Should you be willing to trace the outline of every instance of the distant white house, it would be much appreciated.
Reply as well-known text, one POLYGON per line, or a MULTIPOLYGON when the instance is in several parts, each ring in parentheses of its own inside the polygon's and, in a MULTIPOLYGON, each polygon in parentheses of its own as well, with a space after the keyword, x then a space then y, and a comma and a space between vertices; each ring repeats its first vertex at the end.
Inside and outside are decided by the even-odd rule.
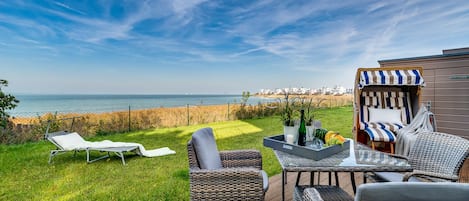
POLYGON ((347 89, 344 87, 337 85, 334 88, 324 87, 314 89, 310 88, 301 87, 297 88, 298 87, 286 88, 278 88, 271 90, 273 89, 262 89, 257 93, 260 95, 283 95, 286 93, 297 95, 315 95, 319 94, 328 95, 336 95, 351 94, 353 91, 353 89, 347 89))

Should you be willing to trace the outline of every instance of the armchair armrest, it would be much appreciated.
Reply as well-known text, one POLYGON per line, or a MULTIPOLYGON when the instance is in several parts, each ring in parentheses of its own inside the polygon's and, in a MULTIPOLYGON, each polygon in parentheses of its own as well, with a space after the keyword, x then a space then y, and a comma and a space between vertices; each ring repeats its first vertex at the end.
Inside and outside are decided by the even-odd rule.
POLYGON ((191 200, 263 200, 264 193, 263 190, 263 177, 261 171, 254 168, 227 168, 212 170, 194 168, 190 168, 189 173, 190 178, 191 200))
POLYGON ((262 169, 262 157, 261 153, 257 150, 233 150, 231 151, 220 151, 220 159, 221 157, 223 167, 227 168, 228 167, 254 167, 258 169, 262 169))
POLYGON ((389 154, 389 156, 402 159, 409 160, 408 157, 402 155, 394 154, 389 154))
POLYGON ((454 181, 456 181, 460 178, 456 175, 449 174, 445 174, 430 172, 423 171, 417 170, 412 171, 414 172, 405 173, 403 177, 403 181, 405 182, 409 180, 410 177, 414 176, 427 177, 431 179, 432 178, 447 180, 454 181))

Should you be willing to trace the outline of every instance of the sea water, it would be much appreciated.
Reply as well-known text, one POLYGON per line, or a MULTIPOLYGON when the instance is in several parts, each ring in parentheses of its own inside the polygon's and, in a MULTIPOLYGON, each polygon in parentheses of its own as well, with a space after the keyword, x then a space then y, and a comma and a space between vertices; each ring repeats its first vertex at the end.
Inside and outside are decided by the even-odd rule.
MULTIPOLYGON (((47 113, 97 113, 119 111, 128 110, 130 105, 131 110, 140 109, 156 108, 165 107, 174 107, 203 105, 237 104, 241 102, 242 95, 27 95, 14 95, 20 102, 17 107, 9 112, 11 116, 18 117, 30 117, 40 115, 47 113)), ((251 96, 248 100, 247 104, 255 104, 275 101, 273 99, 251 96)))

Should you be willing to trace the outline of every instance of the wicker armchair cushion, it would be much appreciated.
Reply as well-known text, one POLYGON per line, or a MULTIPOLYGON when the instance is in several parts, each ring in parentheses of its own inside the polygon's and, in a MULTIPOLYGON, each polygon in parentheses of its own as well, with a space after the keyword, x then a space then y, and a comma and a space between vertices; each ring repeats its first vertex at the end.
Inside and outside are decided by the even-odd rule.
POLYGON ((213 130, 210 128, 204 128, 196 131, 192 136, 192 140, 198 161, 201 169, 218 169, 223 168, 218 149, 213 134, 213 130))
POLYGON ((403 200, 410 201, 438 201, 442 200, 449 201, 466 201, 469 197, 469 184, 455 183, 435 183, 421 182, 417 183, 411 182, 388 182, 384 183, 369 183, 360 185, 357 191, 355 198, 356 201, 399 201, 403 200))

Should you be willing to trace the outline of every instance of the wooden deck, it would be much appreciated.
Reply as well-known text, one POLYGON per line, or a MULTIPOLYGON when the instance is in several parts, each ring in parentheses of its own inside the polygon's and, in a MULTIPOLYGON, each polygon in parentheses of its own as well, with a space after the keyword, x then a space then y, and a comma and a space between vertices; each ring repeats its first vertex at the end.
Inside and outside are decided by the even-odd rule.
MULTIPOLYGON (((281 174, 273 176, 269 178, 269 188, 265 196, 265 200, 270 201, 282 201, 282 179, 281 174)), ((294 188, 297 176, 297 173, 290 172, 287 176, 287 184, 285 184, 285 201, 291 201, 293 198, 293 188, 294 188)), ((343 189, 348 193, 353 196, 353 191, 351 183, 350 173, 339 173, 339 186, 343 189)), ((327 172, 321 172, 320 175, 320 181, 319 181, 321 185, 329 185, 329 177, 327 172)), ((310 181, 310 173, 302 173, 300 181, 300 185, 308 185, 310 181)), ((357 186, 363 183, 363 173, 355 173, 355 181, 357 186)), ((315 173, 314 180, 315 178, 314 185, 317 185, 318 173, 315 173)), ((334 175, 332 173, 332 185, 335 185, 334 175)))
MULTIPOLYGON (((265 196, 265 200, 270 201, 282 201, 282 185, 281 187, 282 179, 281 174, 273 176, 269 178, 269 188, 265 196)), ((285 201, 291 201, 293 198, 293 190, 297 177, 297 173, 290 172, 287 176, 287 183, 285 186, 285 201)), ((350 173, 339 173, 339 186, 352 196, 354 195, 351 183, 350 173)), ((469 183, 469 157, 465 162, 461 169, 459 182, 465 183, 469 183)), ((319 181, 321 185, 329 185, 329 177, 327 172, 321 172, 320 175, 320 181, 319 181)), ((310 173, 302 173, 300 181, 300 185, 308 185, 310 181, 310 173)), ((355 173, 355 182, 357 187, 363 183, 363 173, 355 173)), ((318 173, 315 173, 314 181, 314 185, 318 185, 318 173)), ((335 185, 334 175, 332 175, 332 185, 335 185)))

